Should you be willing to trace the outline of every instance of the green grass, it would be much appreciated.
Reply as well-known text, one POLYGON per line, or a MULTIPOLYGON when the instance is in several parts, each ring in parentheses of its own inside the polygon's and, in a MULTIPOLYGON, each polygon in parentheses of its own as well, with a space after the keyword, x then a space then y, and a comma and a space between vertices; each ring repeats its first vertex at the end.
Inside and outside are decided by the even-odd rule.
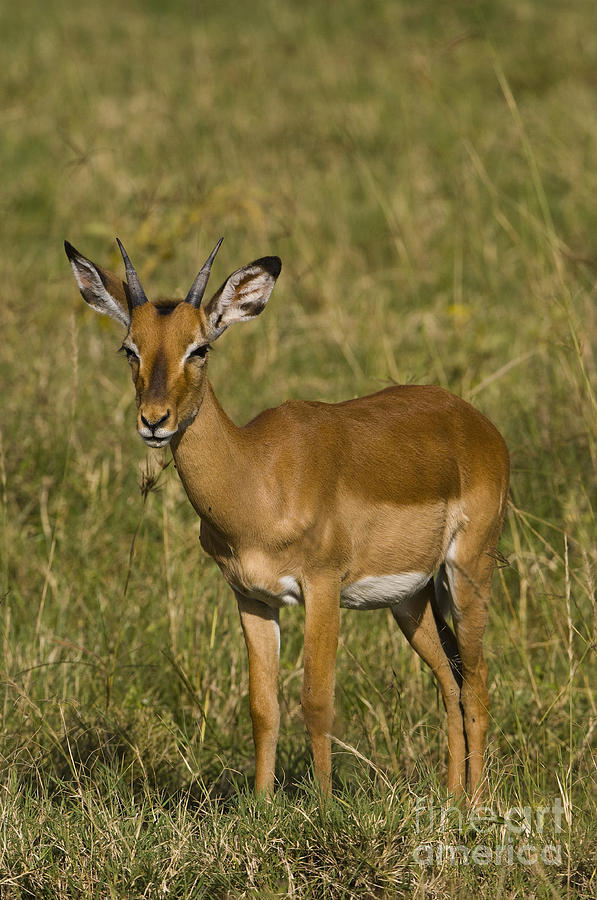
POLYGON ((27 0, 2 6, 2 302, 0 456, 0 639, 2 646, 0 889, 2 898, 267 897, 586 897, 596 894, 597 604, 596 371, 597 15, 593 2, 317 2, 104 3, 27 0), (443 710, 434 684, 386 613, 343 613, 338 661, 334 800, 321 809, 309 781, 310 758, 300 711, 302 612, 282 612, 280 789, 270 805, 250 795, 253 763, 245 650, 232 595, 198 544, 198 525, 173 470, 147 454, 135 433, 133 389, 118 349, 120 330, 86 308, 77 293, 61 245, 65 237, 98 262, 117 267, 116 233, 126 244, 150 295, 186 292, 209 248, 224 233, 213 282, 257 256, 277 252, 284 260, 282 277, 263 317, 221 338, 209 370, 222 404, 238 423, 292 395, 333 401, 375 390, 393 380, 441 383, 479 406, 503 431, 512 455, 512 503, 505 528, 486 642, 492 702, 486 801, 494 816, 483 832, 430 818, 442 805, 447 751, 443 710), (515 835, 506 815, 513 807, 551 807, 558 796, 563 805, 562 831, 548 814, 543 829, 515 835), (489 846, 490 862, 417 864, 417 847, 489 846), (499 861, 494 852, 510 834, 513 849, 560 844, 560 863, 499 861))

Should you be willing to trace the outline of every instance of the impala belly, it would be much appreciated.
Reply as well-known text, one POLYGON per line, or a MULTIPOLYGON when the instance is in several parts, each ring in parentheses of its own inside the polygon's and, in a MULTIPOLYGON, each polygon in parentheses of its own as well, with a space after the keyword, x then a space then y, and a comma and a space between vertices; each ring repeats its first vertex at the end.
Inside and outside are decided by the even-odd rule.
MULTIPOLYGON (((202 521, 201 539, 203 546, 215 559, 229 584, 237 594, 277 609, 304 604, 303 581, 309 581, 308 572, 319 551, 327 558, 325 525, 337 537, 336 544, 344 550, 330 564, 337 573, 339 604, 344 609, 369 610, 394 607, 422 590, 437 570, 455 533, 465 519, 460 502, 435 501, 401 508, 388 502, 374 515, 352 505, 345 508, 346 515, 355 525, 352 541, 334 527, 335 523, 322 515, 320 525, 311 538, 308 553, 296 552, 293 542, 281 551, 261 548, 253 544, 236 549, 222 539, 202 521)), ((282 544, 289 538, 284 528, 275 531, 277 541, 282 544)))
POLYGON ((399 574, 368 577, 361 579, 341 589, 340 602, 341 607, 351 609, 375 609, 393 606, 410 597, 424 587, 432 576, 422 572, 410 572, 399 574))
MULTIPOLYGON (((340 607, 348 609, 367 610, 391 607, 414 595, 426 585, 432 576, 422 572, 412 572, 403 574, 366 577, 342 588, 340 592, 340 607)), ((278 588, 269 588, 262 585, 245 585, 231 584, 236 591, 244 596, 261 602, 271 607, 278 608, 303 604, 304 598, 300 585, 293 576, 282 576, 278 582, 278 588)))

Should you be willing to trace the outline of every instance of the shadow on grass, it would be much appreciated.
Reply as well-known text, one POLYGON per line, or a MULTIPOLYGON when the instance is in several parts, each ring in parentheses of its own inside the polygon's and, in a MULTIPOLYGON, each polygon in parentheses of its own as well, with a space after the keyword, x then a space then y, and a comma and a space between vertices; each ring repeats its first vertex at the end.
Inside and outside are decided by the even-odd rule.
MULTIPOLYGON (((15 741, 4 759, 3 768, 11 773, 16 785, 28 794, 51 800, 80 797, 84 793, 146 797, 167 809, 183 804, 190 811, 200 814, 206 803, 216 802, 223 811, 234 807, 241 799, 254 797, 254 762, 252 745, 241 749, 237 743, 225 747, 223 737, 215 733, 205 736, 201 743, 185 737, 179 729, 173 741, 175 725, 171 721, 165 726, 151 710, 134 710, 129 717, 115 714, 108 716, 100 712, 86 718, 72 711, 59 733, 39 730, 35 739, 15 741), (231 768, 229 763, 241 762, 242 768, 231 768)), ((282 739, 275 791, 282 793, 290 803, 314 790, 311 755, 307 741, 286 744, 282 739)), ((335 782, 346 790, 346 774, 344 765, 335 782)))

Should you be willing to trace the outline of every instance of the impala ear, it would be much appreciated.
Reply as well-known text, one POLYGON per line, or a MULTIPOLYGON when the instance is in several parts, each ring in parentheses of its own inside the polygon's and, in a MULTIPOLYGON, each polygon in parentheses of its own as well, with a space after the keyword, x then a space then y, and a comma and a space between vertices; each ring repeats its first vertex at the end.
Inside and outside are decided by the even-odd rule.
POLYGON ((127 284, 121 278, 97 265, 78 252, 69 242, 64 242, 65 251, 71 265, 76 282, 85 301, 97 311, 110 316, 128 328, 130 323, 130 300, 127 284))
POLYGON ((214 340, 230 325, 236 322, 252 319, 262 311, 268 301, 281 270, 281 261, 276 255, 259 259, 231 274, 206 305, 204 312, 207 319, 209 340, 214 340))

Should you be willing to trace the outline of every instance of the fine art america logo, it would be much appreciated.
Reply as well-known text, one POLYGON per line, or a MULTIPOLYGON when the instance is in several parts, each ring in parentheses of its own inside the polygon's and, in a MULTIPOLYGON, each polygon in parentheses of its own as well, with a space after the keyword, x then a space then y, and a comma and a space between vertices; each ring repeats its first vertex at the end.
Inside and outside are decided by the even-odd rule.
POLYGON ((432 799, 418 798, 415 810, 415 830, 424 840, 414 849, 413 858, 421 867, 437 864, 494 866, 529 865, 560 865, 562 861, 561 844, 558 838, 562 831, 563 803, 557 796, 550 806, 530 807, 511 807, 503 813, 496 813, 490 806, 479 807, 465 813, 459 807, 435 805, 432 799))

